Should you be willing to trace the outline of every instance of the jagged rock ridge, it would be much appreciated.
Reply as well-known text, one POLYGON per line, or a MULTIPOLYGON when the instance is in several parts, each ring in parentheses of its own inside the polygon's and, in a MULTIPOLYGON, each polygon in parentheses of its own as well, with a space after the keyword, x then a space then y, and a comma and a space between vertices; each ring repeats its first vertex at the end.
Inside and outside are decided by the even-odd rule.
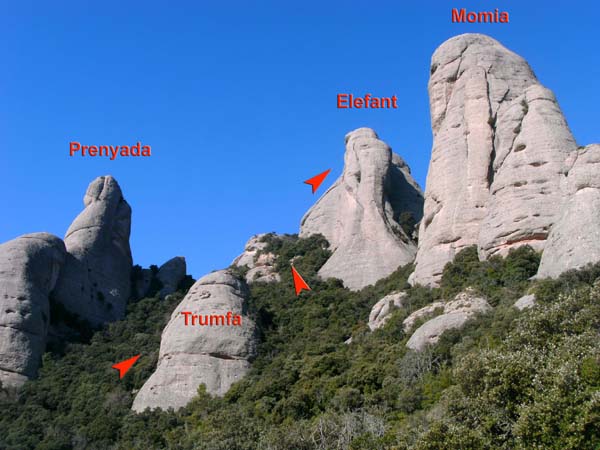
POLYGON ((245 276, 245 280, 249 284, 256 282, 261 282, 270 283, 280 281, 280 276, 276 271, 274 266, 275 262, 275 254, 265 251, 267 244, 264 239, 268 234, 258 234, 250 238, 245 245, 244 252, 234 259, 231 265, 239 267, 246 267, 249 269, 245 276))
POLYGON ((434 139, 425 195, 424 216, 419 229, 419 247, 411 282, 436 286, 444 266, 464 247, 477 244, 482 258, 495 254, 505 254, 511 248, 527 244, 539 250, 543 249, 551 227, 559 214, 562 195, 560 187, 566 171, 565 160, 577 146, 553 94, 539 83, 526 61, 490 37, 477 34, 467 34, 452 38, 438 48, 432 58, 429 86, 432 128, 434 139))
POLYGON ((321 233, 329 241, 333 254, 319 271, 322 278, 333 277, 342 279, 345 285, 351 289, 359 289, 389 275, 400 266, 412 262, 416 253, 416 244, 401 226, 403 214, 410 214, 416 223, 421 219, 423 197, 419 187, 412 177, 406 163, 397 155, 393 154, 389 146, 379 139, 376 133, 368 128, 360 128, 346 135, 345 167, 342 174, 302 219, 300 237, 321 233))

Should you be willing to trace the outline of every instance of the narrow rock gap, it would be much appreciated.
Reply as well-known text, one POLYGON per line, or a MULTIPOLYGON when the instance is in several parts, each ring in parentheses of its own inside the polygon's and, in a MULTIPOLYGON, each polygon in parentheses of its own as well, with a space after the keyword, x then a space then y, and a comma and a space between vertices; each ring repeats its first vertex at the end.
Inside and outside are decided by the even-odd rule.
MULTIPOLYGON (((489 108, 488 119, 488 125, 490 126, 492 134, 491 137, 491 148, 490 157, 487 174, 488 191, 490 191, 493 183, 495 174, 494 167, 495 160, 496 156, 496 130, 497 110, 495 114, 492 110, 492 103, 490 95, 490 83, 488 78, 488 74, 486 72, 485 77, 486 77, 487 95, 489 108)), ((506 92, 505 95, 501 101, 503 100, 506 95, 506 92)))

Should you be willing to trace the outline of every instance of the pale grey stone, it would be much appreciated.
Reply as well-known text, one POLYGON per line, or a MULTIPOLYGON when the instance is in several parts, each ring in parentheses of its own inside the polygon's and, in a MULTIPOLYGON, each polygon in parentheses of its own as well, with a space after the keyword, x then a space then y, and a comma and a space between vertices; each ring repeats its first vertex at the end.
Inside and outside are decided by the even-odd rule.
POLYGON ((559 213, 561 194, 560 186, 566 169, 563 161, 577 146, 552 92, 540 85, 526 61, 490 37, 478 34, 465 34, 450 39, 437 49, 432 58, 429 86, 432 125, 434 140, 425 196, 424 216, 419 229, 419 243, 415 270, 410 279, 411 284, 437 286, 444 267, 462 248, 477 244, 481 259, 496 254, 505 254, 512 248, 527 244, 537 249, 543 248, 549 232, 559 213))
POLYGON ((265 266, 257 266, 249 270, 246 274, 245 279, 248 284, 252 284, 256 282, 271 283, 282 281, 280 275, 274 270, 273 266, 263 265, 265 266))
POLYGON ((132 407, 134 411, 142 411, 147 408, 177 409, 186 405, 196 395, 199 384, 205 384, 208 394, 224 395, 232 384, 240 379, 245 375, 256 352, 257 340, 255 323, 246 313, 248 290, 246 283, 225 270, 211 273, 197 281, 173 313, 169 322, 162 333, 158 364, 156 370, 137 394, 132 407), (224 315, 228 312, 242 316, 242 326, 215 325, 211 326, 184 325, 184 310, 199 315, 224 315))
POLYGON ((234 259, 232 265, 240 267, 246 266, 249 270, 246 274, 245 279, 248 284, 256 282, 272 283, 281 281, 280 275, 276 271, 274 266, 276 257, 273 253, 266 253, 265 250, 267 243, 262 240, 268 234, 258 234, 249 239, 245 246, 244 252, 234 259))
POLYGON ((588 264, 600 262, 600 145, 594 144, 579 150, 571 156, 567 162, 569 169, 564 191, 565 195, 562 206, 562 212, 556 224, 552 227, 547 245, 543 253, 538 273, 536 278, 557 277, 564 271, 581 268, 588 264))
POLYGON ((156 276, 158 280, 162 283, 162 287, 159 293, 160 297, 164 298, 168 295, 176 291, 179 284, 185 277, 187 268, 185 258, 180 255, 169 260, 160 267, 156 276))
POLYGON ((49 295, 56 283, 61 266, 64 264, 66 252, 64 244, 59 238, 47 233, 36 233, 24 235, 0 245, 0 381, 4 387, 20 387, 27 379, 36 377, 45 347, 50 318, 49 305, 49 295))
POLYGON ((428 317, 432 315, 437 311, 443 311, 445 306, 445 302, 434 302, 410 314, 403 322, 403 328, 405 332, 409 332, 414 326, 417 321, 423 318, 428 317))
POLYGON ((443 314, 437 316, 429 320, 415 330, 405 346, 416 351, 421 351, 428 345, 435 344, 443 333, 449 329, 460 328, 471 318, 475 315, 489 311, 491 307, 485 299, 478 296, 474 291, 467 289, 456 296, 454 300, 440 305, 433 305, 434 308, 427 307, 420 311, 424 311, 409 323, 404 322, 405 330, 409 330, 417 319, 432 313, 441 306, 443 305, 443 314))
POLYGON ((412 335, 406 345, 409 348, 416 351, 421 351, 428 345, 432 345, 436 343, 441 335, 446 331, 455 328, 461 328, 471 316, 464 312, 454 312, 456 313, 445 314, 432 318, 419 327, 412 335))
POLYGON ((520 298, 515 302, 514 307, 521 311, 525 309, 531 308, 535 305, 536 301, 535 296, 534 294, 530 294, 524 296, 520 298))
POLYGON ((400 157, 393 154, 389 146, 379 139, 376 133, 368 128, 360 128, 348 134, 346 138, 345 167, 342 174, 305 215, 301 223, 300 237, 307 237, 314 234, 322 234, 328 241, 333 254, 319 271, 321 278, 333 277, 341 279, 348 288, 358 290, 389 275, 399 267, 412 262, 416 252, 416 244, 400 227, 400 217, 402 213, 411 213, 417 223, 421 217, 422 194, 408 167, 400 157))
POLYGON ((380 299, 372 308, 369 317, 368 325, 371 331, 383 327, 390 317, 395 308, 399 308, 403 306, 403 301, 407 295, 406 292, 394 292, 380 299))
POLYGON ((123 318, 131 289, 130 275, 132 266, 132 258, 129 243, 131 220, 131 208, 125 200, 117 182, 112 176, 103 176, 94 180, 89 186, 84 198, 85 208, 74 221, 68 230, 64 241, 68 252, 67 259, 59 277, 55 291, 56 298, 68 309, 94 325, 98 325, 123 318))
POLYGON ((252 236, 247 242, 244 249, 244 252, 234 259, 232 265, 240 267, 246 266, 251 270, 255 265, 255 259, 258 253, 266 248, 267 243, 261 240, 268 234, 263 233, 252 236))

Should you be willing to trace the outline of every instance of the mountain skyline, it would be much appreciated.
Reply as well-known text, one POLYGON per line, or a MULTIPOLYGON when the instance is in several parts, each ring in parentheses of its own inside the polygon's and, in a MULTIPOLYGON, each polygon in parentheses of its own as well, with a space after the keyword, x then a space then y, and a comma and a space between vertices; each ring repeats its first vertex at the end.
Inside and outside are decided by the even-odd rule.
MULTIPOLYGON (((47 231, 62 237, 81 208, 81 196, 91 179, 111 173, 118 179, 133 210, 131 246, 136 265, 162 264, 176 254, 186 256, 190 273, 195 277, 231 264, 250 236, 261 232, 298 233, 300 218, 341 173, 345 133, 362 126, 372 127, 406 161, 423 190, 432 144, 426 87, 431 53, 448 37, 465 32, 484 32, 525 57, 542 82, 554 91, 579 145, 600 141, 594 123, 598 92, 591 87, 600 72, 600 61, 589 56, 595 53, 595 4, 582 13, 576 5, 556 15, 555 11, 509 1, 502 6, 512 14, 509 25, 451 24, 451 4, 437 7, 391 5, 371 10, 340 3, 321 5, 315 18, 315 4, 223 7, 191 7, 187 10, 164 9, 134 3, 116 8, 70 4, 37 7, 8 5, 1 21, 7 42, 17 43, 6 50, 6 70, 0 77, 6 99, 0 107, 2 119, 0 162, 5 169, 0 188, 13 194, 4 197, 2 206, 13 214, 0 231, 1 243, 30 232, 47 231), (152 157, 109 161, 68 156, 70 140, 87 145, 132 145, 139 141, 152 145, 152 157), (398 96, 397 110, 337 110, 335 95, 346 92, 357 95, 398 96), (302 181, 329 168, 331 173, 315 196, 302 181), (558 32, 577 23, 577 33, 558 32)), ((461 6, 476 10, 482 6, 473 1, 461 6)))

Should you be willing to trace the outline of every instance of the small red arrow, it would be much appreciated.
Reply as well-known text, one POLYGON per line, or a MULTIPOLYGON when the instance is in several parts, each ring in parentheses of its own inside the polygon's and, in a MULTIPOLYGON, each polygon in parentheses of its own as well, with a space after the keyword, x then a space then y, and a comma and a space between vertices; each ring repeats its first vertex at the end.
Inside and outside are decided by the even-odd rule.
POLYGON ((308 184, 312 186, 312 193, 314 194, 331 170, 332 169, 329 169, 317 175, 305 181, 304 180, 304 184, 308 184))
POLYGON ((306 290, 310 291, 311 289, 294 267, 292 265, 292 272, 295 290, 297 296, 303 291, 301 290, 306 290))
POLYGON ((119 378, 122 379, 128 371, 139 358, 142 355, 136 355, 136 356, 120 362, 113 365, 112 368, 115 369, 119 370, 119 378))

